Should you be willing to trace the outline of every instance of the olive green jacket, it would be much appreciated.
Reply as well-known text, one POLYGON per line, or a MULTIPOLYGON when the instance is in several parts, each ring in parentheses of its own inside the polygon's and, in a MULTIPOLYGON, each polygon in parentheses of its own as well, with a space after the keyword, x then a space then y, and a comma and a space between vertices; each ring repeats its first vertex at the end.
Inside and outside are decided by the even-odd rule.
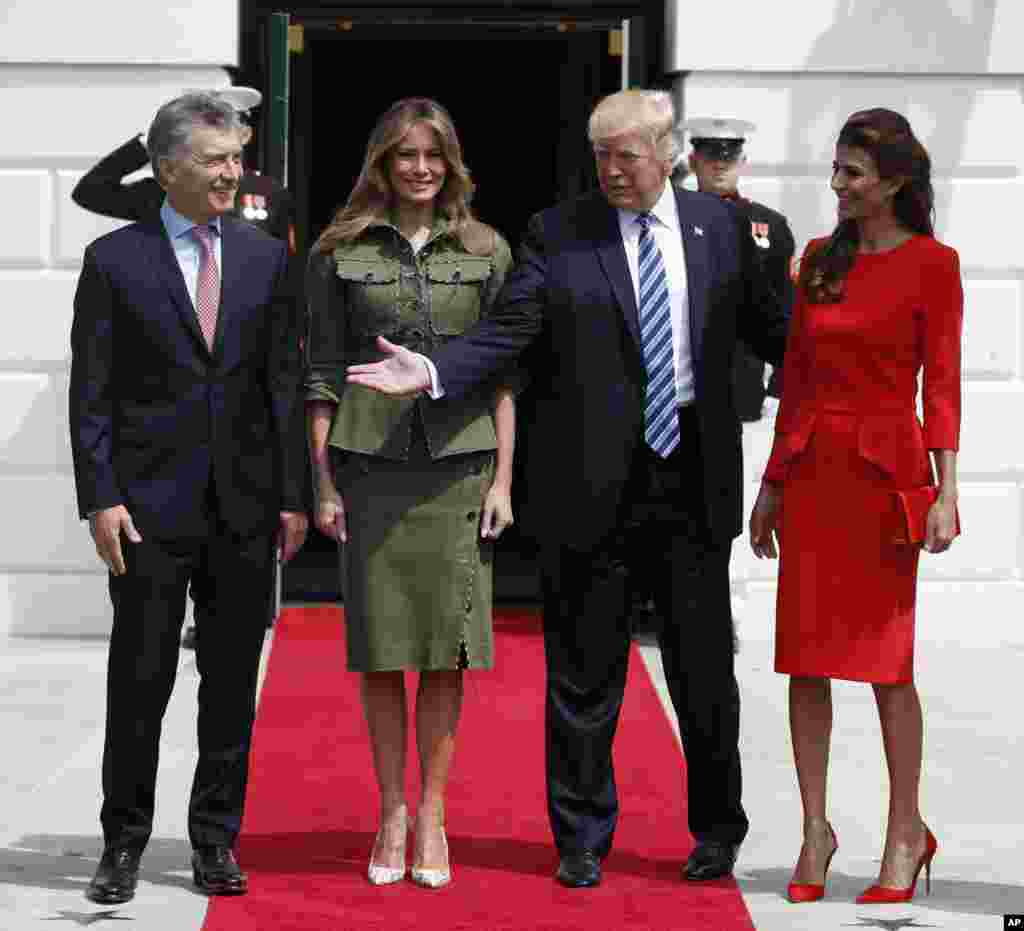
POLYGON ((372 224, 356 240, 339 245, 332 254, 311 253, 307 271, 306 399, 336 403, 328 444, 340 449, 399 460, 408 459, 414 415, 418 407, 432 458, 496 448, 493 409, 495 391, 506 378, 488 383, 469 396, 453 401, 422 398, 393 398, 344 380, 347 365, 380 360, 381 355, 375 344, 377 336, 426 355, 473 326, 491 308, 512 262, 509 246, 499 234, 492 255, 472 256, 448 230, 447 220, 438 219, 426 244, 417 254, 393 225, 383 222, 372 224))

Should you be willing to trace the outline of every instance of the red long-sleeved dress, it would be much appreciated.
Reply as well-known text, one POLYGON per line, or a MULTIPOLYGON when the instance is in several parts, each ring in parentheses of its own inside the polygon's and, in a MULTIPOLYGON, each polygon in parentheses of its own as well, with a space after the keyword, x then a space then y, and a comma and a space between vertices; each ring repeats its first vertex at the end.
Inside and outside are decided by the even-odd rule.
POLYGON ((776 671, 786 674, 885 683, 905 683, 913 680, 914 627, 918 546, 894 544, 895 516, 893 491, 934 483, 928 449, 958 449, 960 420, 960 366, 963 296, 957 252, 930 237, 920 234, 886 253, 858 254, 846 280, 844 297, 839 303, 811 304, 800 294, 794 311, 783 372, 783 394, 765 480, 781 486, 780 561, 776 625, 776 671), (923 369, 922 422, 917 413, 918 375, 923 369))

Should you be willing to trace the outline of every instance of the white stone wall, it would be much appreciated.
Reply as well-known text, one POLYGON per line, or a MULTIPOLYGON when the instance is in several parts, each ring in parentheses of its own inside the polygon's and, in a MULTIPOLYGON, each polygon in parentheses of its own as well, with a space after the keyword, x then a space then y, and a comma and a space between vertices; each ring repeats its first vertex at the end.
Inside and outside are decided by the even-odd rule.
MULTIPOLYGON (((790 221, 800 251, 810 238, 826 234, 835 224, 835 199, 828 186, 835 136, 848 114, 868 106, 885 106, 905 113, 932 156, 937 200, 937 236, 960 251, 965 290, 964 361, 964 401, 960 459, 962 536, 946 555, 922 555, 918 629, 922 636, 972 643, 1010 640, 1024 644, 1022 497, 1024 486, 1024 370, 1022 366, 1024 239, 1019 228, 1024 211, 1024 155, 1019 144, 1024 124, 1024 98, 1021 75, 722 72, 694 72, 678 81, 678 99, 684 116, 732 116, 754 120, 759 129, 747 145, 750 163, 740 189, 747 195, 782 211, 790 221)), ((734 549, 733 572, 742 614, 752 624, 771 624, 776 564, 754 559, 742 538, 734 549)), ((771 420, 746 428, 748 510, 770 447, 771 420)))
POLYGON ((728 71, 802 73, 838 72, 856 74, 875 72, 891 75, 922 73, 939 74, 1020 74, 1020 37, 1024 28, 1024 6, 1017 0, 782 0, 734 0, 727 10, 680 0, 666 0, 667 71, 728 71))
MULTIPOLYGON (((6 129, 0 136, 0 332, 0 510, 5 528, 0 537, 0 639, 5 634, 105 634, 111 619, 104 575, 85 526, 77 519, 68 435, 67 391, 72 300, 85 244, 117 226, 118 222, 92 215, 74 205, 69 194, 79 176, 100 157, 146 127, 159 104, 190 87, 222 87, 231 82, 220 67, 106 67, 82 65, 2 64, 13 50, 0 41, 0 108, 6 129)), ((55 31, 47 25, 44 37, 52 37, 55 31)))
MULTIPOLYGON (((0 63, 127 65, 146 67, 152 65, 190 67, 238 63, 239 3, 235 0, 216 0, 204 4, 193 0, 131 0, 89 0, 85 2, 61 0, 0 0, 0 63)), ((133 76, 127 73, 126 82, 132 82, 133 76)))

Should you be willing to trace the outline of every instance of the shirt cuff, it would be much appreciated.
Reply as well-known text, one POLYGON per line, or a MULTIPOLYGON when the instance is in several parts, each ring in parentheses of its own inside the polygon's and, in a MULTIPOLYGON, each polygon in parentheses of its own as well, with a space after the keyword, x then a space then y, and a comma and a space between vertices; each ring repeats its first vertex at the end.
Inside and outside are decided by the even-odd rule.
POLYGON ((427 368, 430 380, 430 387, 426 390, 431 399, 437 400, 445 396, 445 392, 443 387, 439 381, 439 377, 435 366, 431 359, 424 355, 420 354, 420 356, 427 368))

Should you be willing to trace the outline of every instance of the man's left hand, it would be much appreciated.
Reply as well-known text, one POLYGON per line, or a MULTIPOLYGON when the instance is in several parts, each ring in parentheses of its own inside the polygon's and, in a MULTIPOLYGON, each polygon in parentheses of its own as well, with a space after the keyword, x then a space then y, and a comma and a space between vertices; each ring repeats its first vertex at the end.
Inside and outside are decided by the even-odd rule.
POLYGON ((280 525, 276 542, 280 560, 284 564, 288 563, 302 546, 306 537, 308 526, 306 514, 298 512, 280 511, 280 525))

